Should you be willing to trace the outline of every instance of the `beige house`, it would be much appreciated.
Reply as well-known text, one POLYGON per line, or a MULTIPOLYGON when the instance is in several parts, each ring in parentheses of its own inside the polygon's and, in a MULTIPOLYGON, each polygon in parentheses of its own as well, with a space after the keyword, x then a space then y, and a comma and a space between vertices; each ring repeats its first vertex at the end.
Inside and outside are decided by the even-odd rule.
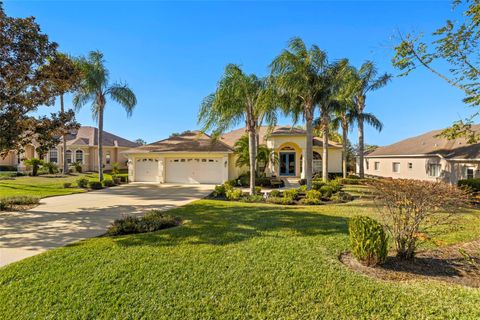
MULTIPOLYGON (((228 133, 216 140, 207 135, 197 131, 192 131, 147 145, 127 150, 124 154, 128 156, 129 180, 138 182, 175 183, 223 183, 224 181, 237 178, 241 173, 246 172, 248 168, 239 168, 235 166, 234 144, 245 134, 245 129, 243 128, 228 133)), ((267 175, 272 176, 298 178, 304 177, 304 168, 306 140, 306 135, 304 130, 284 126, 276 127, 269 133, 266 127, 262 127, 259 134, 260 142, 273 149, 278 156, 278 165, 274 165, 267 168, 267 175)), ((341 173, 342 167, 342 147, 335 143, 329 142, 329 172, 336 173, 341 173)), ((321 156, 322 150, 322 141, 318 138, 314 138, 313 172, 322 172, 321 156)))
MULTIPOLYGON (((82 164, 83 171, 98 171, 99 167, 98 156, 98 129, 93 127, 83 126, 76 131, 66 136, 67 146, 67 163, 71 163, 78 162, 82 164)), ((103 161, 105 170, 111 169, 111 163, 119 162, 121 168, 127 168, 127 157, 121 152, 138 146, 138 144, 110 133, 103 131, 103 161)), ((12 151, 4 158, 0 158, 0 165, 12 166, 21 171, 27 169, 23 161, 34 157, 38 157, 34 144, 26 146, 24 153, 20 154, 12 151)), ((61 169, 63 166, 63 143, 60 143, 56 148, 49 150, 44 158, 44 161, 56 163, 61 169)))
MULTIPOLYGON (((468 144, 466 139, 462 138, 451 140, 444 139, 436 136, 443 130, 436 130, 383 147, 378 148, 365 156, 364 165, 366 175, 371 176, 399 178, 414 179, 436 181, 444 181, 449 183, 456 184, 458 180, 463 179, 480 177, 480 144, 468 144)), ((472 130, 480 131, 480 125, 475 125, 472 130)))

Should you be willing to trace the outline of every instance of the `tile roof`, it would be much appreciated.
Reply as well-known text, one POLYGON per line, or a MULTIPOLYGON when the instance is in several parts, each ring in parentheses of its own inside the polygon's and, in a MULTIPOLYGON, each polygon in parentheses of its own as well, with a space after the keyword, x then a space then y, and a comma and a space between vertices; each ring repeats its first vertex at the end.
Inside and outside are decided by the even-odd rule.
MULTIPOLYGON (((445 158, 456 159, 480 159, 480 143, 472 144, 468 144, 465 138, 460 138, 452 140, 448 140, 444 138, 436 137, 444 130, 434 130, 418 136, 406 139, 390 145, 378 148, 365 157, 396 156, 421 155, 440 155, 445 158)), ((478 133, 480 130, 480 125, 475 125, 471 128, 478 133)))
MULTIPOLYGON (((66 137, 67 145, 84 146, 98 146, 98 129, 94 127, 86 126, 82 126, 75 132, 70 133, 66 137)), ((103 131, 103 146, 115 146, 128 148, 137 147, 138 144, 108 132, 103 131)))
MULTIPOLYGON (((269 133, 269 126, 261 126, 260 131, 259 137, 261 143, 265 143, 268 136, 280 136, 291 135, 293 136, 304 135, 307 133, 304 129, 288 126, 274 126, 269 133)), ((246 132, 246 128, 240 128, 227 133, 223 135, 220 139, 223 142, 232 147, 234 146, 235 142, 239 140, 246 132)), ((322 139, 318 137, 314 137, 313 143, 315 147, 316 146, 322 147, 323 145, 322 139)), ((333 141, 329 141, 329 146, 333 148, 337 147, 341 149, 341 145, 333 141)))
POLYGON ((128 153, 153 153, 160 152, 158 153, 173 152, 222 152, 229 153, 233 151, 228 145, 221 141, 213 139, 212 137, 199 131, 189 131, 172 137, 149 144, 125 151, 128 153))

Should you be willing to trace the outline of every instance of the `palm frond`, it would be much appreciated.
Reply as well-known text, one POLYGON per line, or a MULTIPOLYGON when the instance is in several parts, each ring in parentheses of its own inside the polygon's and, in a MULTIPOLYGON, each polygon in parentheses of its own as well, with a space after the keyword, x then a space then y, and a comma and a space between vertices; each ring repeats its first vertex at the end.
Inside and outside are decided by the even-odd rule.
POLYGON ((363 113, 362 115, 364 122, 368 124, 378 131, 382 131, 383 127, 383 123, 374 115, 370 113, 363 113))
POLYGON ((131 116, 133 110, 137 103, 136 97, 133 91, 129 88, 127 84, 123 83, 116 83, 111 86, 107 88, 105 94, 109 96, 113 100, 120 104, 127 112, 127 116, 131 116))

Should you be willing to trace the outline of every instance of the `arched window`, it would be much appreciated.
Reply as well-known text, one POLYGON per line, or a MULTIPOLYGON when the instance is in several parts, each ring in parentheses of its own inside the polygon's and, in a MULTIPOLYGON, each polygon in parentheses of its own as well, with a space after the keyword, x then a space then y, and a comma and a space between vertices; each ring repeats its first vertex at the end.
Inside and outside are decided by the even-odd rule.
POLYGON ((67 164, 71 164, 72 162, 72 152, 71 150, 67 150, 66 153, 66 160, 67 164))
POLYGON ((75 155, 75 161, 79 163, 83 164, 83 151, 81 150, 76 150, 75 155))
POLYGON ((49 155, 49 162, 56 163, 58 163, 58 150, 55 148, 51 149, 50 148, 49 155))

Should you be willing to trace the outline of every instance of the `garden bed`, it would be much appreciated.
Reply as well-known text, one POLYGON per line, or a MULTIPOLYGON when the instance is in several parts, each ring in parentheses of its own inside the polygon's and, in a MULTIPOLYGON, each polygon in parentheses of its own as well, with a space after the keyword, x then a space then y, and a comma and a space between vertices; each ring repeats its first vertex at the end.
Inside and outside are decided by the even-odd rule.
POLYGON ((480 288, 480 239, 469 242, 430 250, 420 251, 412 261, 401 260, 394 256, 388 256, 386 262, 381 265, 373 267, 367 267, 359 262, 349 253, 343 253, 339 256, 339 260, 349 268, 375 278, 383 280, 394 281, 429 280, 435 280, 463 285, 469 287, 480 288))

